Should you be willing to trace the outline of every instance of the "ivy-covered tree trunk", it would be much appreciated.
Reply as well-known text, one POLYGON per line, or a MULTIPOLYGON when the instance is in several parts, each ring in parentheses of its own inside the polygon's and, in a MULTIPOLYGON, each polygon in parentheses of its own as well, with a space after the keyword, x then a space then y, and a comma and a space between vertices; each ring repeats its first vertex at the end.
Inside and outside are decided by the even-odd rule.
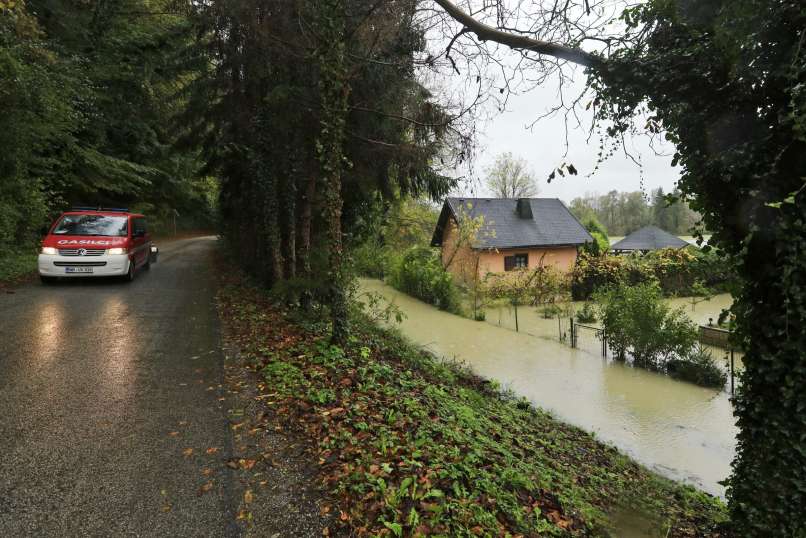
POLYGON ((316 194, 317 176, 307 166, 305 171, 307 175, 303 192, 300 198, 299 219, 299 226, 297 238, 297 273, 308 282, 307 289, 303 291, 300 299, 303 308, 308 309, 312 301, 312 294, 310 290, 311 274, 311 242, 314 198, 316 194))
POLYGON ((345 269, 341 221, 343 201, 342 196, 342 172, 345 164, 344 145, 345 126, 350 88, 347 73, 345 22, 345 0, 325 0, 319 4, 316 15, 316 23, 319 45, 315 52, 319 74, 319 88, 321 103, 320 131, 317 142, 317 155, 321 170, 323 213, 327 236, 329 261, 327 279, 332 322, 332 341, 336 343, 346 342, 349 331, 347 285, 348 276, 345 269))
POLYGON ((741 333, 748 346, 743 362, 745 367, 739 394, 735 401, 739 427, 738 450, 728 492, 736 528, 742 530, 742 536, 806 536, 806 197, 801 194, 793 204, 782 204, 766 228, 757 230, 747 246, 741 270, 747 281, 737 304, 741 333))

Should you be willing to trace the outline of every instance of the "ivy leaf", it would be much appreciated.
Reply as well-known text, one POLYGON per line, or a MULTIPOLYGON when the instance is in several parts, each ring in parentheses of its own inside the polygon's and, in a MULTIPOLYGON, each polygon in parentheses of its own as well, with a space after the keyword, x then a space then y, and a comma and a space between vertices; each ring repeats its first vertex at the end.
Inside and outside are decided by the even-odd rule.
POLYGON ((400 537, 402 536, 402 530, 403 532, 402 525, 398 523, 396 523, 384 522, 384 526, 391 530, 395 536, 400 537))

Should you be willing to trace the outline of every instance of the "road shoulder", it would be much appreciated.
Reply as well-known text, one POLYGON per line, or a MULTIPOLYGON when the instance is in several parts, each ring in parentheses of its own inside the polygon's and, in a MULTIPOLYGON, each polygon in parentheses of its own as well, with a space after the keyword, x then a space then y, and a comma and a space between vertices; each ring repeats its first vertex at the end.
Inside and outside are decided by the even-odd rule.
POLYGON ((326 496, 317 485, 317 469, 310 463, 316 459, 311 455, 309 444, 295 433, 284 426, 277 410, 264 404, 273 397, 271 390, 243 356, 236 342, 229 338, 226 319, 222 315, 222 328, 224 337, 226 400, 232 443, 232 457, 224 464, 234 471, 236 515, 237 521, 245 536, 276 537, 312 537, 327 536, 331 516, 328 512, 326 496))

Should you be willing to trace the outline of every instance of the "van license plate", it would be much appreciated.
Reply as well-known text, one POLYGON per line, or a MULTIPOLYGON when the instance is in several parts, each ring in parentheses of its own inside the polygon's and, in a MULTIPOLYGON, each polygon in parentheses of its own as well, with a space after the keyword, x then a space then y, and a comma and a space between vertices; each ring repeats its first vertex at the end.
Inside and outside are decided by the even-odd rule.
POLYGON ((66 267, 65 270, 66 273, 91 273, 93 272, 93 268, 91 267, 66 267))

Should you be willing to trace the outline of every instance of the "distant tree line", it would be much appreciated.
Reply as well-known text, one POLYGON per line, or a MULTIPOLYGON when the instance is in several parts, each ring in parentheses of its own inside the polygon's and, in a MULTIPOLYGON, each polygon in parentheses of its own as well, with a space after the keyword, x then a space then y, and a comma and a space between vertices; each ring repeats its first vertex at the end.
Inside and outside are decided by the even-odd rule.
POLYGON ((700 220, 699 214, 691 209, 686 202, 679 199, 681 193, 676 190, 667 195, 661 187, 652 191, 648 197, 643 191, 625 192, 611 191, 606 194, 587 194, 573 199, 569 208, 581 221, 585 222, 593 218, 604 226, 609 235, 620 236, 626 235, 644 226, 654 225, 675 235, 690 235, 692 227, 700 220))

